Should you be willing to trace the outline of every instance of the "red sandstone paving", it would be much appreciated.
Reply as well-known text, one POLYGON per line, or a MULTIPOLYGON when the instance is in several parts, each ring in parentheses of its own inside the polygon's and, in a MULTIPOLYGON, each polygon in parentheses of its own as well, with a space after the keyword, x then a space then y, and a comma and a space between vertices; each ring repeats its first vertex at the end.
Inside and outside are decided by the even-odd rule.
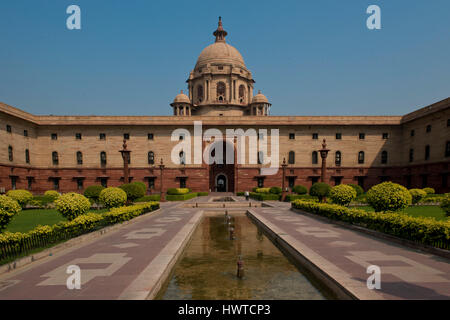
MULTIPOLYGON (((361 287, 366 288, 366 281, 369 276, 366 272, 366 267, 356 263, 345 256, 351 255, 350 251, 376 251, 386 255, 398 255, 412 260, 425 266, 433 268, 443 280, 442 282, 425 282, 421 275, 413 275, 414 280, 405 281, 396 274, 383 273, 383 268, 394 267, 410 267, 408 263, 394 258, 381 261, 375 257, 369 260, 369 264, 378 265, 381 269, 381 290, 376 290, 387 299, 450 299, 450 260, 412 249, 358 232, 338 225, 317 219, 292 211, 285 206, 281 206, 278 213, 266 212, 268 208, 256 208, 256 212, 291 236, 305 244, 316 253, 329 261, 361 282, 361 287), (314 236, 302 234, 295 230, 303 227, 316 227, 330 230, 339 233, 339 237, 327 238, 318 238, 314 236), (300 217, 305 226, 296 225, 292 222, 276 220, 276 217, 281 215, 289 217, 300 217), (352 246, 344 247, 337 247, 330 244, 335 241, 353 242, 352 246)), ((416 268, 411 269, 403 269, 404 273, 414 273, 420 271, 416 268)))
MULTIPOLYGON (((159 253, 192 217, 199 209, 173 208, 175 204, 162 204, 162 213, 149 217, 145 217, 140 221, 124 226, 119 230, 109 235, 105 235, 71 252, 55 254, 62 255, 42 264, 34 266, 6 280, 21 280, 18 284, 2 290, 0 284, 0 299, 117 299, 128 286, 159 253), (78 258, 86 258, 99 253, 126 253, 126 257, 133 258, 110 276, 98 276, 82 285, 80 290, 67 290, 64 279, 64 285, 55 285, 37 286, 37 284, 49 278, 41 276, 78 258), (167 231, 161 235, 147 239, 128 239, 123 236, 132 231, 151 227, 155 224, 164 224, 167 231), (182 215, 175 215, 182 219, 179 221, 166 223, 160 222, 155 222, 158 218, 170 216, 171 212, 181 211, 187 211, 182 215), (121 249, 113 246, 122 243, 134 243, 140 246, 121 249)), ((91 269, 101 268, 110 264, 98 263, 91 264, 80 263, 81 275, 83 279, 83 265, 91 269)))

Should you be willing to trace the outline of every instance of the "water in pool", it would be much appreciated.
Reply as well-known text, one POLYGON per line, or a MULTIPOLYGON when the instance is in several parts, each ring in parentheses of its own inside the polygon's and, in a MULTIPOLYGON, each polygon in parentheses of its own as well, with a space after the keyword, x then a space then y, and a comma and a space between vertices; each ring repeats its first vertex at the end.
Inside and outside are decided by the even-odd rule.
POLYGON ((175 267, 169 280, 160 292, 157 298, 167 300, 178 299, 182 300, 187 299, 209 300, 216 299, 232 300, 239 299, 304 299, 311 300, 326 299, 325 295, 304 276, 261 231, 243 214, 233 214, 228 224, 225 215, 215 216, 205 216, 193 235, 192 239, 181 258, 175 267), (237 262, 240 256, 244 264, 244 275, 241 279, 237 277, 237 262), (230 240, 230 228, 234 228, 234 240, 230 240))

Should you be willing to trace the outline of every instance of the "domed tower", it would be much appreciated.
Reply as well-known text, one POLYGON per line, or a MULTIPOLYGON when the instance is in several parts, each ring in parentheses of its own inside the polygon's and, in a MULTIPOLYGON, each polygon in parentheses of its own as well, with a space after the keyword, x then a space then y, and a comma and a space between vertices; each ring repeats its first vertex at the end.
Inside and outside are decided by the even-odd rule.
POLYGON ((215 42, 204 49, 199 56, 194 69, 191 73, 187 81, 189 90, 189 100, 191 104, 191 114, 205 116, 235 116, 252 115, 253 87, 255 82, 250 71, 246 67, 244 60, 238 50, 225 42, 227 34, 223 27, 220 16, 217 30, 213 34, 215 37, 215 42))
POLYGON ((250 108, 250 115, 255 116, 268 116, 270 113, 270 109, 271 105, 268 100, 266 96, 261 93, 261 91, 258 91, 258 94, 253 97, 252 102, 250 108))
POLYGON ((191 102, 188 96, 184 94, 182 90, 181 90, 180 94, 177 95, 171 105, 173 108, 173 115, 178 116, 190 116, 191 114, 191 102))

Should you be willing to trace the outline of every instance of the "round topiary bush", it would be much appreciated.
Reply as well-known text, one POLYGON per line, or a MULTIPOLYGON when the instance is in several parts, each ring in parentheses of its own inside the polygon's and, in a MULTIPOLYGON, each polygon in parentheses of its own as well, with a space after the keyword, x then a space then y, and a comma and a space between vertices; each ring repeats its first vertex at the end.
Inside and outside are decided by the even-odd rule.
POLYGON ((5 195, 0 195, 0 231, 4 230, 9 223, 13 217, 15 215, 21 211, 21 207, 16 200, 13 199, 5 195))
POLYGON ((49 190, 44 193, 45 198, 46 197, 47 197, 53 201, 59 198, 60 196, 59 192, 58 192, 54 190, 49 190))
POLYGON ((420 189, 410 189, 409 191, 412 197, 412 204, 416 204, 420 202, 427 194, 424 190, 420 189))
POLYGON ((186 188, 170 188, 168 189, 167 190, 167 194, 170 195, 181 195, 186 194, 190 192, 190 189, 186 188))
POLYGON ((262 187, 264 188, 256 188, 255 191, 257 193, 270 193, 270 188, 268 188, 262 187))
POLYGON ((31 199, 32 201, 33 196, 30 191, 24 190, 10 190, 5 194, 9 197, 18 202, 21 207, 24 208, 31 199))
POLYGON ((89 199, 82 195, 77 193, 72 192, 61 195, 55 202, 54 201, 56 210, 60 212, 63 216, 69 220, 73 220, 80 215, 85 214, 89 210, 91 205, 89 199))
POLYGON ((314 183, 311 187, 309 193, 311 196, 315 196, 319 198, 320 201, 323 201, 328 195, 330 191, 331 187, 327 184, 322 182, 317 182, 319 183, 314 183))
POLYGON ((297 185, 291 190, 295 193, 300 195, 307 194, 308 191, 306 187, 302 185, 297 185))
POLYGON ((90 199, 94 202, 98 202, 99 200, 100 193, 105 189, 103 186, 99 185, 91 185, 86 188, 84 192, 84 196, 90 199))
POLYGON ((137 185, 141 187, 144 191, 144 195, 147 191, 147 186, 144 182, 136 181, 131 183, 132 184, 137 185))
POLYGON ((133 183, 129 183, 131 184, 124 184, 119 187, 121 189, 126 192, 127 198, 130 201, 134 201, 134 200, 142 197, 145 196, 145 189, 140 186, 139 184, 133 183))
POLYGON ((410 205, 412 201, 412 197, 409 191, 404 187, 398 184, 391 182, 384 182, 374 186, 367 192, 367 200, 370 206, 372 206, 377 212, 386 211, 397 211, 402 210, 406 208, 410 205))
POLYGON ((435 189, 429 187, 421 189, 427 193, 425 194, 435 194, 435 189))
POLYGON ((104 204, 107 208, 111 208, 118 207, 125 205, 125 204, 127 200, 127 195, 125 191, 120 188, 113 187, 109 187, 100 192, 99 201, 104 204))
POLYGON ((357 195, 357 197, 363 194, 364 193, 364 189, 360 186, 356 184, 347 184, 350 186, 356 191, 357 195))
POLYGON ((271 187, 269 190, 269 193, 276 194, 280 194, 282 193, 282 189, 281 187, 273 186, 275 187, 271 187))
POLYGON ((440 206, 445 212, 446 216, 450 216, 450 196, 448 195, 446 195, 446 196, 441 202, 440 206))
POLYGON ((332 200, 335 203, 341 205, 347 206, 350 202, 356 198, 357 194, 356 190, 352 187, 348 185, 342 184, 341 185, 335 186, 330 190, 329 196, 332 200))

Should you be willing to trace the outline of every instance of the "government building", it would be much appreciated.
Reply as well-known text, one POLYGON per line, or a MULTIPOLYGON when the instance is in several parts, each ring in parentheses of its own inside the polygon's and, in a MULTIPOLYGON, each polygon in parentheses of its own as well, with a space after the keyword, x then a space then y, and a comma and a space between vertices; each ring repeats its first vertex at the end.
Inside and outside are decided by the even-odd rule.
MULTIPOLYGON (((331 185, 355 183, 366 189, 383 181, 392 181, 410 188, 434 187, 438 193, 449 192, 450 128, 450 97, 402 116, 271 116, 271 102, 260 91, 255 95, 255 81, 238 50, 226 42, 227 33, 219 19, 219 26, 214 33, 215 41, 203 50, 187 80, 187 90, 178 94, 170 105, 167 116, 37 116, 0 102, 0 192, 12 189, 27 189, 37 194, 53 189, 62 192, 76 191, 81 192, 89 185, 119 186, 124 180, 143 181, 148 185, 150 193, 158 193, 174 187, 187 187, 196 191, 241 192, 257 187, 283 186, 292 187, 299 184, 308 187, 322 178, 321 148, 325 138, 328 151, 324 175, 325 182, 331 185), (279 129, 279 170, 274 174, 265 174, 263 168, 268 165, 261 160, 254 163, 194 163, 190 161, 173 162, 171 156, 173 148, 183 139, 194 139, 194 121, 201 121, 203 132, 212 128, 218 129, 225 135, 226 129, 266 129, 269 135, 272 129, 279 129), (180 128, 188 130, 191 136, 180 135, 178 142, 171 138, 173 131, 180 128), (129 151, 130 157, 124 161, 121 150, 129 151), (128 169, 124 171, 126 161, 128 169)), ((260 153, 257 149, 248 147, 245 152, 248 159, 251 154, 260 153)), ((204 150, 212 142, 202 141, 201 146, 204 150)), ((271 137, 259 134, 257 141, 271 137)), ((228 141, 225 153, 237 151, 228 148, 228 141)), ((182 150, 180 158, 186 157, 182 150)))

